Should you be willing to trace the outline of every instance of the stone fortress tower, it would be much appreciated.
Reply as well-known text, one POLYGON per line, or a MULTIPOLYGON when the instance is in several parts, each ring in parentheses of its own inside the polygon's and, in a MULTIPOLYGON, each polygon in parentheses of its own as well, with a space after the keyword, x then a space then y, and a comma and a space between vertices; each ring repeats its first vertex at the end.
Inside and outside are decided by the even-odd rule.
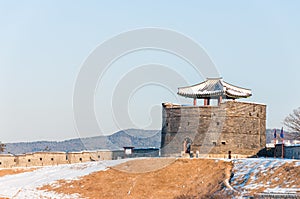
POLYGON ((208 78, 206 81, 192 86, 178 88, 178 94, 185 97, 193 98, 194 102, 191 106, 168 103, 163 103, 162 124, 161 156, 183 156, 190 153, 194 156, 205 157, 246 157, 255 156, 261 149, 265 148, 266 140, 266 105, 256 103, 242 102, 235 101, 236 99, 243 98, 247 98, 252 95, 251 90, 235 86, 226 82, 221 78, 208 78), (200 106, 197 105, 197 99, 202 99, 204 103, 200 106), (216 103, 212 105, 212 100, 216 103))

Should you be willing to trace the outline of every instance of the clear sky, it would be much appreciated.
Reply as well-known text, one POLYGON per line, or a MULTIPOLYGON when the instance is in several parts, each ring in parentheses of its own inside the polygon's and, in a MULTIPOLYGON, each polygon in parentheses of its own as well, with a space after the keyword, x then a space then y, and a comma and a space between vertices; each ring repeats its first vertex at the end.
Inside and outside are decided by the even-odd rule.
MULTIPOLYGON (((139 28, 154 27, 169 29, 179 32, 191 38, 203 47, 213 61, 224 80, 236 85, 252 89, 253 97, 246 100, 267 104, 267 128, 281 128, 284 117, 300 105, 299 75, 300 71, 300 22, 299 1, 146 1, 75 1, 0 1, 0 133, 0 141, 5 142, 43 140, 61 140, 83 136, 76 131, 73 113, 73 91, 76 80, 83 63, 94 49, 102 43, 120 33, 139 28)), ((144 128, 161 129, 161 103, 165 101, 178 102, 178 96, 174 95, 175 91, 168 91, 161 85, 144 86, 134 91, 129 99, 118 99, 128 104, 128 112, 135 125, 116 126, 112 114, 109 96, 120 80, 132 69, 145 64, 156 63, 171 66, 191 84, 203 81, 203 77, 197 76, 186 62, 169 53, 152 50, 145 50, 126 55, 115 62, 103 77, 95 93, 95 111, 102 130, 99 134, 110 134, 121 128, 144 128)), ((88 133, 84 136, 94 136, 88 133)), ((187 85, 173 85, 177 87, 187 85)), ((123 113, 113 112, 118 115, 123 113)))

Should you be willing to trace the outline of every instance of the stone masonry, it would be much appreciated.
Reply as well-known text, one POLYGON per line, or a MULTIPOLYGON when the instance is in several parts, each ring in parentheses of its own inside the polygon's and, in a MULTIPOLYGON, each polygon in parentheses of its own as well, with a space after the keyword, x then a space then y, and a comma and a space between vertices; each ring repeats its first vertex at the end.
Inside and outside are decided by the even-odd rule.
POLYGON ((185 149, 186 142, 191 142, 191 153, 195 154, 193 156, 228 157, 229 150, 234 157, 244 157, 255 156, 257 152, 264 148, 266 143, 266 105, 254 103, 230 101, 226 101, 217 106, 187 106, 175 105, 167 103, 163 104, 161 155, 164 156, 181 156, 185 149))

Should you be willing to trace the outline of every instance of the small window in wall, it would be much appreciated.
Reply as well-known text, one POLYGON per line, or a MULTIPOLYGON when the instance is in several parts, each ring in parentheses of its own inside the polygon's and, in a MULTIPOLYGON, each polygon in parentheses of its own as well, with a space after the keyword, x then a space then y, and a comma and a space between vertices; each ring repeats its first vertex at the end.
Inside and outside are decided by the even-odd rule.
POLYGON ((68 155, 66 155, 66 160, 68 160, 68 155))
POLYGON ((189 127, 190 123, 190 122, 188 122, 187 124, 189 127))
POLYGON ((100 159, 100 155, 98 155, 99 160, 100 159))
POLYGON ((0 162, 0 166, 2 163, 3 162, 0 162))
POLYGON ((16 158, 15 160, 14 158, 14 162, 17 162, 16 158))
POLYGON ((79 161, 82 161, 82 158, 79 158, 79 161))
POLYGON ((226 145, 226 141, 222 141, 222 143, 221 141, 222 145, 226 145))
POLYGON ((28 158, 28 162, 31 162, 30 158, 29 160, 28 158))
POLYGON ((166 123, 166 126, 168 126, 168 123, 166 123))
POLYGON ((219 125, 221 123, 217 122, 216 124, 219 125))
POLYGON ((214 141, 212 142, 215 147, 217 145, 216 141, 214 141))
POLYGON ((42 161, 42 158, 40 158, 40 161, 42 161))
POLYGON ((55 160, 53 159, 55 158, 51 158, 51 161, 55 160))

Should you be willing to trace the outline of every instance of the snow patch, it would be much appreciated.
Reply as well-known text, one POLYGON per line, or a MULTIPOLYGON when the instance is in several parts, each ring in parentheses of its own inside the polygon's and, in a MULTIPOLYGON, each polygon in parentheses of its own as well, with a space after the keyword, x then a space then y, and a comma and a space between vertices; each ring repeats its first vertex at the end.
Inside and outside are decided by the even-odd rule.
MULTIPOLYGON (((231 181, 233 187, 238 190, 242 192, 248 192, 245 190, 251 190, 265 187, 267 188, 271 186, 273 182, 267 182, 263 183, 257 181, 259 175, 264 176, 269 174, 273 174, 276 169, 286 163, 293 163, 294 161, 295 166, 300 166, 300 161, 286 159, 262 158, 250 158, 248 159, 237 159, 232 161, 234 165, 233 170, 234 175, 231 181)), ((267 191, 286 191, 291 190, 290 188, 280 189, 279 188, 273 189, 268 188, 267 191)), ((279 176, 273 179, 279 182, 279 176)), ((280 172, 278 176, 283 175, 280 172)), ((300 191, 300 188, 294 189, 300 191)))
POLYGON ((37 189, 45 185, 51 184, 55 186, 59 186, 55 181, 62 180, 76 180, 81 177, 97 171, 101 171, 106 170, 110 167, 123 163, 133 159, 122 159, 120 160, 112 160, 93 162, 82 163, 72 164, 67 164, 54 166, 50 166, 42 167, 30 172, 21 173, 13 175, 7 175, 0 178, 0 197, 15 198, 29 198, 27 199, 36 198, 66 198, 64 199, 73 198, 79 198, 79 194, 65 195, 59 194, 55 192, 50 192, 42 190, 37 189))
POLYGON ((268 188, 263 192, 268 193, 297 193, 298 190, 299 192, 299 189, 293 188, 283 188, 278 187, 274 188, 268 188))

